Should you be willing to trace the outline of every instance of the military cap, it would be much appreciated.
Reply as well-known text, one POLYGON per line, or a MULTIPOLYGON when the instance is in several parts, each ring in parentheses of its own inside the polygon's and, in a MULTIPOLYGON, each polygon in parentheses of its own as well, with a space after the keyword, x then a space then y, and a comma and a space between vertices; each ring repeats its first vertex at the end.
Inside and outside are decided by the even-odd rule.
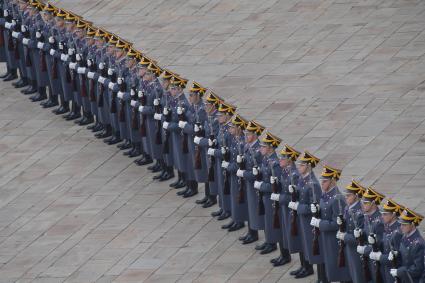
POLYGON ((148 57, 145 55, 140 55, 138 63, 138 67, 144 67, 148 68, 147 67, 153 60, 148 57))
POLYGON ((193 82, 192 86, 189 90, 190 92, 198 94, 201 96, 205 94, 207 90, 207 88, 205 88, 198 83, 194 81, 193 82))
POLYGON ((104 29, 100 27, 98 27, 96 31, 95 36, 96 38, 105 39, 109 40, 109 36, 108 32, 104 29))
POLYGON ((87 29, 92 23, 92 22, 84 20, 85 19, 79 18, 77 20, 76 27, 82 29, 87 29))
POLYGON ((247 123, 246 131, 248 131, 254 133, 259 136, 260 136, 265 129, 266 128, 253 120, 252 120, 247 123))
POLYGON ((67 13, 64 9, 60 8, 55 11, 55 16, 61 18, 65 19, 66 15, 67 17, 67 13))
POLYGON ((166 80, 170 80, 173 76, 174 75, 173 72, 170 71, 166 69, 163 69, 163 71, 161 75, 162 79, 166 80))
POLYGON ((126 49, 128 50, 132 45, 133 44, 121 38, 118 38, 118 42, 117 40, 115 47, 116 46, 117 48, 126 49))
POLYGON ((310 164, 311 168, 313 168, 319 163, 320 159, 315 156, 308 151, 306 150, 301 157, 298 162, 300 163, 309 164, 310 164))
POLYGON ((405 208, 401 214, 399 218, 399 222, 402 224, 413 224, 417 227, 424 218, 423 216, 419 214, 408 208, 405 208))
POLYGON ((71 12, 67 11, 65 18, 66 21, 70 22, 74 22, 83 17, 78 15, 77 15, 71 12))
POLYGON ((133 47, 131 47, 128 51, 126 55, 131 58, 136 58, 138 54, 138 51, 133 47))
POLYGON ((36 7, 37 10, 41 12, 45 10, 44 9, 46 5, 40 2, 36 7))
POLYGON ((367 189, 363 186, 359 184, 359 182, 353 179, 350 184, 345 187, 345 193, 348 193, 355 194, 360 197, 361 197, 366 190, 367 189))
POLYGON ((404 207, 397 203, 393 200, 392 199, 388 199, 384 205, 381 207, 383 208, 382 213, 394 213, 398 216, 401 214, 404 209, 404 207))
POLYGON ((112 45, 116 45, 118 41, 119 40, 117 35, 110 33, 109 34, 110 35, 109 37, 108 44, 112 45))
POLYGON ((337 181, 338 181, 341 175, 342 170, 334 168, 330 166, 326 165, 324 165, 321 175, 321 178, 324 179, 333 179, 337 181))
POLYGON ((52 13, 57 15, 58 8, 49 2, 44 6, 43 11, 52 13))
POLYGON ((30 0, 29 3, 31 6, 36 7, 41 3, 41 2, 37 0, 30 0))
POLYGON ((162 70, 161 69, 156 63, 157 62, 151 61, 147 68, 148 70, 149 71, 156 75, 157 76, 159 76, 160 75, 162 70))
POLYGON ((281 151, 280 152, 281 155, 287 158, 293 160, 291 161, 296 161, 300 155, 301 154, 300 152, 296 150, 292 147, 287 144, 285 144, 285 145, 281 151))
POLYGON ((213 104, 217 109, 223 101, 223 99, 211 91, 207 94, 205 101, 206 100, 209 104, 213 104))
POLYGON ((231 121, 231 125, 238 127, 243 130, 245 130, 248 123, 248 121, 241 116, 242 115, 237 114, 235 115, 234 115, 231 121))
POLYGON ((281 138, 278 137, 267 131, 265 135, 261 141, 261 145, 266 146, 270 146, 274 148, 277 148, 281 142, 282 141, 281 138))
POLYGON ((234 114, 236 110, 236 106, 234 106, 230 104, 225 102, 226 101, 222 101, 219 106, 218 111, 223 114, 232 115, 234 114))
POLYGON ((380 193, 379 193, 371 187, 369 187, 363 195, 362 198, 362 202, 373 202, 378 205, 381 203, 381 202, 385 197, 386 196, 380 193))
POLYGON ((172 85, 175 86, 179 87, 183 89, 185 88, 188 81, 189 80, 180 77, 176 75, 172 77, 171 82, 172 85))
POLYGON ((93 26, 89 24, 86 29, 86 35, 90 37, 94 37, 96 34, 96 27, 93 26))

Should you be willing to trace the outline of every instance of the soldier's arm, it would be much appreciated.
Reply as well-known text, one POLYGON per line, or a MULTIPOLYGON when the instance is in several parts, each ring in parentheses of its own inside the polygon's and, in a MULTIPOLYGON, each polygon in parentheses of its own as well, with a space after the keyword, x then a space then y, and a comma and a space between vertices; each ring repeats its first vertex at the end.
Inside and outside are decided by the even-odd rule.
POLYGON ((338 229, 338 225, 336 221, 339 211, 338 203, 336 199, 334 199, 331 206, 332 214, 332 216, 330 220, 321 219, 319 226, 319 229, 322 231, 335 231, 335 233, 338 229))
POLYGON ((411 250, 409 254, 412 256, 413 262, 411 265, 407 266, 402 266, 398 268, 397 272, 398 274, 407 276, 407 272, 409 273, 411 277, 415 277, 417 278, 421 276, 424 271, 424 247, 423 243, 416 243, 412 248, 411 246, 411 250))

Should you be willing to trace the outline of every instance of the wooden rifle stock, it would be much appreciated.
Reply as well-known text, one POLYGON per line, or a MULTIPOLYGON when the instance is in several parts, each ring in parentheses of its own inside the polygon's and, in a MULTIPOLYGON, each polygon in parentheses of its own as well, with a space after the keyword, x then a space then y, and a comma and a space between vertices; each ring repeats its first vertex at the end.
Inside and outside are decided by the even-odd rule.
MULTIPOLYGON (((345 252, 345 243, 343 240, 339 240, 338 243, 339 248, 338 251, 338 267, 345 267, 346 263, 345 252)), ((339 216, 339 217, 342 221, 341 225, 340 223, 339 226, 339 232, 344 233, 346 232, 346 222, 341 213, 339 216)))

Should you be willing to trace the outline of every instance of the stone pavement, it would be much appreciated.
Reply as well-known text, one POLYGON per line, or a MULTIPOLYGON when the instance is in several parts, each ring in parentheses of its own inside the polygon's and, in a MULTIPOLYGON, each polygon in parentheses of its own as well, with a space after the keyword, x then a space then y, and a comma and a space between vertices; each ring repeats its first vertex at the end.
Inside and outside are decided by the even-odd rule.
MULTIPOLYGON (((137 47, 159 61, 161 65, 212 88, 216 93, 237 104, 245 117, 258 120, 299 150, 308 149, 332 165, 343 168, 341 184, 345 185, 354 177, 425 215, 425 2, 409 0, 330 1, 268 0, 259 1, 239 0, 118 0, 63 0, 59 4, 134 42, 137 47)), ((136 166, 113 147, 96 140, 89 131, 70 123, 31 103, 8 84, 0 82, 0 282, 220 282, 228 280, 235 282, 309 282, 315 279, 292 281, 287 271, 293 267, 272 268, 268 261, 277 254, 262 257, 253 250, 253 245, 241 246, 236 239, 240 234, 223 232, 218 222, 209 216, 210 210, 201 209, 194 205, 194 199, 182 200, 165 184, 152 182, 145 168, 136 166)))

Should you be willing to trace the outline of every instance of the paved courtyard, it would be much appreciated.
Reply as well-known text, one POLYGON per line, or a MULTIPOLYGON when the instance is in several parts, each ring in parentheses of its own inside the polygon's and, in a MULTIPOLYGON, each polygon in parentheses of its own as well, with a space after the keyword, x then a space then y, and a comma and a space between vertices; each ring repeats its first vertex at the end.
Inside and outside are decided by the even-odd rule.
MULTIPOLYGON (((299 150, 309 150, 331 165, 343 168, 341 185, 346 185, 353 177, 425 215, 425 2, 405 0, 332 1, 328 0, 263 0, 259 1, 241 0, 65 0, 59 4, 123 36, 160 63, 189 79, 195 79, 238 106, 243 117, 256 119, 299 150)), ((152 174, 137 166, 114 147, 108 146, 93 137, 92 133, 60 118, 32 103, 8 84, 0 82, 0 282, 224 282, 312 282, 313 276, 301 281, 292 279, 288 271, 299 263, 297 258, 286 267, 272 268, 269 259, 278 255, 261 256, 253 250, 254 245, 243 246, 236 240, 241 233, 229 233, 219 229, 222 224, 208 216, 213 209, 202 209, 194 204, 194 199, 182 200, 167 184, 152 182, 152 174)))

